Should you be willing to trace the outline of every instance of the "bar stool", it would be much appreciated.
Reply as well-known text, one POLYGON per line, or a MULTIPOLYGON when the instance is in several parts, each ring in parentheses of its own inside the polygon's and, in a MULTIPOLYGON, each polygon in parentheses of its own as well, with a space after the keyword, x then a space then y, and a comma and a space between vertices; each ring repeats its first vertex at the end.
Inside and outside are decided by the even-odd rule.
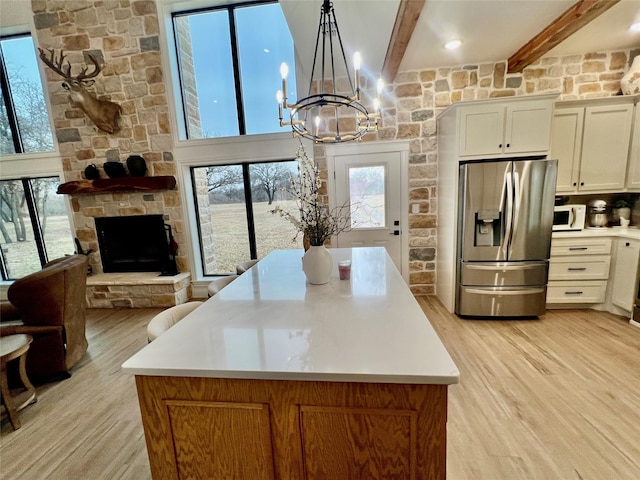
POLYGON ((208 297, 211 297, 217 294, 221 290, 235 280, 240 275, 229 275, 212 281, 208 286, 208 297))
POLYGON ((236 275, 240 275, 245 272, 258 263, 259 259, 253 259, 251 260, 245 261, 240 263, 236 265, 236 275))
POLYGON ((2 397, 2 404, 4 405, 13 429, 16 430, 22 425, 16 413, 28 405, 37 401, 35 388, 31 383, 27 376, 25 367, 26 361, 26 355, 33 339, 32 336, 25 334, 16 334, 3 337, 0 337, 0 390, 2 397), (19 359, 19 373, 20 379, 24 385, 25 391, 20 393, 13 399, 8 385, 7 372, 7 363, 15 359, 19 359))

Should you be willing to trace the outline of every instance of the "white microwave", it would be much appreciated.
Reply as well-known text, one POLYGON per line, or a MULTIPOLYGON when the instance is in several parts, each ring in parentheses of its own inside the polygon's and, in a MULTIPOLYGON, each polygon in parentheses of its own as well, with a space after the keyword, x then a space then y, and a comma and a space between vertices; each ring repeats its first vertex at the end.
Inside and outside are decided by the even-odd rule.
POLYGON ((583 230, 585 226, 586 214, 586 206, 574 204, 570 205, 555 206, 554 210, 553 231, 574 231, 583 230))

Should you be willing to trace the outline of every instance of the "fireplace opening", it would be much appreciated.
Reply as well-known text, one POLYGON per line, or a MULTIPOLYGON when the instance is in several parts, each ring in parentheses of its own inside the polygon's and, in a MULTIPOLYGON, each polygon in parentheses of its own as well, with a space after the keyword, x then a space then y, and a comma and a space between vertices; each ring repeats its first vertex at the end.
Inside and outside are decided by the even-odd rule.
POLYGON ((175 244, 170 226, 164 223, 163 215, 142 215, 138 216, 106 217, 95 218, 96 229, 103 269, 104 273, 147 272, 159 272, 163 275, 174 275, 178 273, 175 260, 175 244))

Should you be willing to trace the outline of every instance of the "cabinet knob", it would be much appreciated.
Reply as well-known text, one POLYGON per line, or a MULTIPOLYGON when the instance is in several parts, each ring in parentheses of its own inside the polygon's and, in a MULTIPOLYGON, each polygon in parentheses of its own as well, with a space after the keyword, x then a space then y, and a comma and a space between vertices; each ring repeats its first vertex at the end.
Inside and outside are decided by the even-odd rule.
POLYGON ((582 182, 581 181, 580 186, 584 186, 584 182, 582 182))
POLYGON ((503 145, 501 144, 499 144, 499 148, 502 148, 503 145))
POLYGON ((630 245, 630 243, 629 242, 625 242, 625 246, 629 247, 630 245))
POLYGON ((573 186, 577 186, 577 183, 575 182, 573 182, 573 186))
POLYGON ((508 144, 507 142, 506 147, 509 148, 510 146, 509 142, 508 144))

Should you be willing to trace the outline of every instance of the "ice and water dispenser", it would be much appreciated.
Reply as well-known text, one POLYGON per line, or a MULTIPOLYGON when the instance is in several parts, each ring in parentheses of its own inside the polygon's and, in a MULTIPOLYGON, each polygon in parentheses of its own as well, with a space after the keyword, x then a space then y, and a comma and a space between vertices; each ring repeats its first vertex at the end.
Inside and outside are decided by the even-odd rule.
POLYGON ((502 212, 498 210, 488 209, 482 209, 475 212, 475 225, 474 246, 500 246, 501 244, 503 232, 502 225, 502 212))

